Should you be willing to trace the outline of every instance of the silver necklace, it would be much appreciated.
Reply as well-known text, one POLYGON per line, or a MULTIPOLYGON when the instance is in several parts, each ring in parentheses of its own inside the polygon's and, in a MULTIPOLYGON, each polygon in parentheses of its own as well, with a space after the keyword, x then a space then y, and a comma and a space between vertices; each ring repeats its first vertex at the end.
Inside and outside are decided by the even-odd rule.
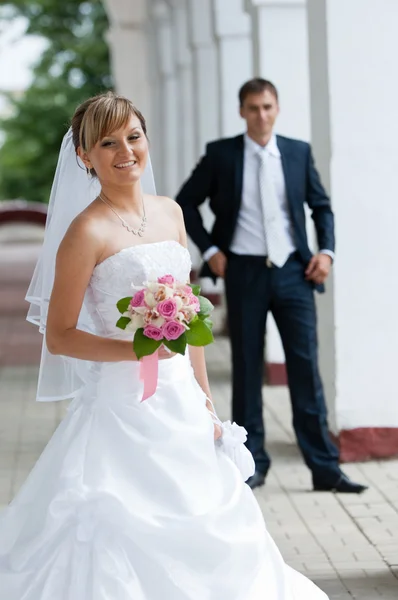
POLYGON ((145 228, 147 224, 147 220, 146 217, 144 200, 143 195, 141 195, 143 214, 139 228, 137 229, 132 228, 117 212, 113 207, 110 202, 108 198, 101 192, 99 195, 99 197, 112 211, 118 218, 121 222, 123 227, 124 227, 131 233, 138 236, 142 237, 144 234, 145 228))

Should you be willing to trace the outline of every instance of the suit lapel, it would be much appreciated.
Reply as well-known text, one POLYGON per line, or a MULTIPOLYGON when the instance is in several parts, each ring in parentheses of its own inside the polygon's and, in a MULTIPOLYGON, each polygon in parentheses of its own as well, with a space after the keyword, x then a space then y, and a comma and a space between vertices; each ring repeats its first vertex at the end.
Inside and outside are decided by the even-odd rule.
POLYGON ((291 213, 293 213, 295 205, 293 200, 294 196, 294 179, 293 168, 294 158, 290 152, 290 148, 289 141, 277 135, 277 144, 281 154, 282 166, 285 182, 287 198, 291 213))
POLYGON ((235 179, 234 186, 234 215, 235 219, 236 219, 240 209, 242 198, 243 174, 244 148, 244 135, 240 135, 235 138, 234 175, 235 179))

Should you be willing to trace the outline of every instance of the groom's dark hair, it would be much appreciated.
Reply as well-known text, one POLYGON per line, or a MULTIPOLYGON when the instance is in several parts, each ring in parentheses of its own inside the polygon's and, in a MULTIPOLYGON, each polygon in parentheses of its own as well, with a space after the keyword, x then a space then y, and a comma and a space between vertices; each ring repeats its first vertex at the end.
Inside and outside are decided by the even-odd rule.
POLYGON ((253 94, 258 94, 263 92, 267 90, 272 93, 278 102, 278 92, 276 87, 271 81, 257 77, 250 80, 243 84, 239 91, 239 98, 240 106, 242 107, 247 96, 253 94))

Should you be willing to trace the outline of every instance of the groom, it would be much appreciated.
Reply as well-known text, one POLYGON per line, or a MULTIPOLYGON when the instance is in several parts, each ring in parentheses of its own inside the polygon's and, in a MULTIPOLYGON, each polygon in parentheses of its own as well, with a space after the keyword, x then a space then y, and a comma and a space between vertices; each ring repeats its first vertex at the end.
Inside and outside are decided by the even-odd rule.
POLYGON ((202 277, 224 278, 232 352, 233 372, 233 419, 248 431, 247 444, 255 459, 256 471, 247 483, 253 488, 263 485, 270 466, 270 458, 264 447, 264 435, 262 389, 265 329, 267 312, 272 311, 284 346, 293 416, 293 422, 298 444, 307 465, 311 470, 314 490, 362 493, 367 487, 350 481, 340 470, 337 449, 330 439, 323 388, 318 369, 314 289, 322 292, 334 258, 334 219, 329 200, 315 168, 309 144, 274 134, 273 129, 279 110, 277 89, 270 81, 256 78, 245 83, 239 91, 240 115, 246 121, 247 133, 233 138, 218 140, 207 145, 206 153, 178 194, 177 201, 183 210, 188 233, 199 248, 206 263, 201 273, 202 277), (306 203, 312 211, 320 250, 314 257, 308 247, 304 207, 306 203), (210 234, 204 227, 198 207, 209 197, 215 222, 210 234))

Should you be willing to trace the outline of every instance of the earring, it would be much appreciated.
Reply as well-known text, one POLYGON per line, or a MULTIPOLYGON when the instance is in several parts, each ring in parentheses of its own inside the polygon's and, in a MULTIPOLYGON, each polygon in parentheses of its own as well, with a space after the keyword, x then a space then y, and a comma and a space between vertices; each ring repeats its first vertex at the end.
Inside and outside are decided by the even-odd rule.
POLYGON ((92 169, 86 168, 87 174, 88 179, 92 179, 92 175, 91 170, 92 169))

